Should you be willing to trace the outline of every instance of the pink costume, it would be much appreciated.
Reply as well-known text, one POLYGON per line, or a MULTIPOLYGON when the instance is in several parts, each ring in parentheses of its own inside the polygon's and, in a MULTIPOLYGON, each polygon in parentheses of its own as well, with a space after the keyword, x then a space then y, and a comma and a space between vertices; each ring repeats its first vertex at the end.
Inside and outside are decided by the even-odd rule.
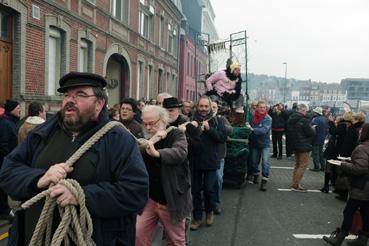
POLYGON ((238 82, 238 78, 235 80, 231 80, 226 76, 226 72, 223 70, 216 72, 207 79, 206 82, 207 90, 210 91, 214 89, 217 93, 218 95, 222 96, 224 92, 228 92, 229 94, 237 92, 235 91, 236 83, 238 82))

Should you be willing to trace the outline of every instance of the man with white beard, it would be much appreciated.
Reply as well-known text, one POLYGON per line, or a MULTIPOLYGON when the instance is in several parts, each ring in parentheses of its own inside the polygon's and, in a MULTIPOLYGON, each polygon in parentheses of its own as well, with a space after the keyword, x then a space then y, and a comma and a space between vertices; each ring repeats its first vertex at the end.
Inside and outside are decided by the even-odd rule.
POLYGON ((167 245, 185 245, 185 218, 189 215, 192 210, 192 202, 190 190, 190 173, 187 155, 187 141, 184 133, 177 128, 166 131, 168 124, 168 113, 164 108, 154 105, 146 105, 142 111, 142 123, 145 137, 149 139, 146 148, 142 150, 142 154, 149 176, 149 199, 141 215, 137 217, 136 230, 136 246, 148 245, 152 245, 153 234, 159 221, 162 224, 165 230, 167 245))
POLYGON ((168 97, 170 98, 165 98, 163 102, 163 106, 166 110, 167 109, 169 116, 169 122, 170 126, 174 126, 177 127, 182 124, 188 122, 188 118, 185 116, 181 114, 181 110, 182 104, 176 97, 168 97))

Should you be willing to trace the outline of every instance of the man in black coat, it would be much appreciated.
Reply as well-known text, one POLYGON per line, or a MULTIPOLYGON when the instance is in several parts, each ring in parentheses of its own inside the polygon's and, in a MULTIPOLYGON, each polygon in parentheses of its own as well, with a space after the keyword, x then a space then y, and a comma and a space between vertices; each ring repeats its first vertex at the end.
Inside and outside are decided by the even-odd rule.
POLYGON ((273 153, 272 158, 282 159, 282 140, 285 129, 286 122, 287 118, 287 115, 284 109, 284 107, 282 103, 280 103, 275 105, 273 109, 270 110, 269 114, 272 118, 272 137, 273 149, 273 153))
MULTIPOLYGON (((44 190, 49 189, 51 197, 55 199, 60 208, 71 205, 78 206, 78 201, 68 188, 58 181, 67 178, 73 178, 80 184, 85 195, 86 206, 91 216, 93 225, 93 239, 97 245, 135 245, 135 231, 136 217, 146 204, 148 195, 148 175, 134 138, 124 129, 115 127, 102 136, 72 167, 65 162, 70 156, 96 132, 109 121, 106 105, 107 97, 105 90, 106 80, 97 74, 72 72, 60 78, 58 91, 63 94, 62 108, 56 115, 29 133, 24 142, 5 158, 0 174, 0 185, 15 200, 24 201, 29 199, 44 190)), ((24 223, 14 225, 9 234, 9 245, 28 245, 40 215, 43 201, 40 201, 24 211, 24 223), (21 230, 25 230, 23 235, 18 234, 21 230)), ((58 220, 56 211, 53 219, 58 220)))
POLYGON ((297 106, 297 112, 293 113, 290 117, 287 123, 288 127, 287 127, 290 138, 291 149, 295 154, 295 159, 296 161, 294 169, 291 190, 298 192, 305 192, 306 190, 300 186, 300 183, 305 171, 305 170, 309 163, 309 159, 310 153, 312 149, 312 144, 313 138, 315 134, 315 130, 311 127, 310 120, 306 116, 308 109, 307 105, 301 104, 297 106))
MULTIPOLYGON (((18 102, 11 100, 7 100, 5 104, 4 103, 5 115, 0 118, 0 168, 2 165, 4 157, 10 153, 17 145, 18 139, 18 130, 16 125, 20 118, 21 109, 18 102)), ((10 208, 9 208, 7 195, 4 190, 0 188, 0 219, 8 219, 10 208)))
POLYGON ((190 137, 189 142, 192 150, 189 158, 192 163, 192 180, 193 208, 193 220, 191 226, 191 230, 197 230, 201 224, 203 213, 203 201, 204 201, 206 216, 206 224, 209 226, 213 224, 214 218, 213 212, 216 207, 216 200, 217 170, 220 166, 219 144, 225 143, 227 136, 225 127, 223 121, 217 119, 213 114, 211 110, 211 101, 207 96, 202 96, 199 101, 197 106, 197 110, 194 115, 192 122, 186 125, 186 131, 190 137), (195 132, 196 130, 200 135, 191 134, 191 132, 195 132), (203 197, 202 197, 202 189, 203 191, 203 197))
POLYGON ((137 104, 136 100, 132 98, 123 98, 121 102, 120 103, 120 120, 125 127, 137 138, 142 138, 143 136, 143 130, 141 124, 137 121, 135 117, 136 117, 138 111, 137 104))

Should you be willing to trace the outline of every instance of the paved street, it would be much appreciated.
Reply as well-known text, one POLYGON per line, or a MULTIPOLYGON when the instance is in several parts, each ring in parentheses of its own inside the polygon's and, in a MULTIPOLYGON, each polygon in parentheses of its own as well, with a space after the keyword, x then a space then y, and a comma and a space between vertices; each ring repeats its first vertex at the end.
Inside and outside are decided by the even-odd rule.
MULTIPOLYGON (((271 159, 271 177, 268 183, 268 192, 261 192, 258 185, 248 184, 243 189, 225 189, 223 192, 223 213, 215 218, 215 222, 213 226, 209 227, 203 226, 198 231, 190 232, 191 241, 191 245, 196 246, 203 246, 207 245, 218 246, 286 246, 294 245, 299 246, 311 246, 326 245, 321 239, 301 239, 295 238, 296 234, 310 234, 308 235, 300 235, 305 238, 308 236, 313 237, 321 237, 321 234, 329 234, 336 226, 340 224, 342 211, 344 203, 334 199, 334 193, 326 194, 315 191, 321 188, 323 180, 323 172, 316 172, 306 171, 303 180, 302 185, 306 188, 313 191, 306 193, 297 193, 289 191, 289 187, 292 173, 293 161, 284 159, 282 160, 271 159), (278 189, 286 189, 285 191, 278 189)), ((2 233, 7 231, 4 225, 0 227, 2 233)), ((5 245, 6 239, 0 242, 0 246, 5 245)))
POLYGON ((190 232, 191 240, 191 245, 248 246, 272 246, 281 245, 285 246, 294 245, 302 246, 327 245, 320 239, 298 239, 293 234, 311 234, 309 235, 300 235, 305 238, 308 236, 313 237, 321 237, 321 234, 328 234, 335 229, 335 225, 340 225, 342 211, 345 204, 339 201, 334 198, 334 193, 327 194, 316 191, 321 188, 324 176, 323 172, 314 172, 306 170, 301 186, 313 191, 305 193, 300 193, 292 192, 288 190, 290 185, 292 174, 292 169, 294 161, 285 159, 281 160, 271 159, 271 174, 267 192, 261 192, 258 185, 247 184, 245 188, 239 190, 225 189, 223 192, 223 213, 215 218, 215 222, 213 226, 209 227, 203 226, 197 231, 190 232), (279 189, 287 189, 288 191, 280 191, 279 189))

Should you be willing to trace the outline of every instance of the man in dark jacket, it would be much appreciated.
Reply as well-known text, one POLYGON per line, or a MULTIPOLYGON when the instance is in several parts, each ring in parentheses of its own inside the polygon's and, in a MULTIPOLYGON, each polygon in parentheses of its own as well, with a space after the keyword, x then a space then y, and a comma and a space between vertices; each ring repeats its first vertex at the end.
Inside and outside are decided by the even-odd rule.
POLYGON ((191 226, 191 230, 197 230, 201 224, 203 213, 203 200, 204 202, 206 217, 206 224, 209 226, 213 224, 214 220, 214 216, 213 211, 216 206, 216 192, 217 176, 216 171, 220 168, 219 145, 226 141, 226 130, 223 121, 219 120, 213 116, 211 109, 211 101, 207 96, 202 96, 198 102, 197 108, 192 122, 186 125, 186 132, 189 132, 188 136, 190 136, 189 142, 192 146, 191 158, 193 171, 192 169, 192 184, 193 204, 194 208, 193 213, 193 220, 191 226), (190 133, 195 131, 199 132, 198 136, 190 133), (202 198, 202 189, 204 198, 202 198))
MULTIPOLYGON (((16 124, 19 121, 21 112, 19 104, 17 101, 7 100, 5 104, 4 103, 5 115, 0 118, 0 167, 1 167, 5 156, 9 154, 17 145, 18 139, 18 130, 16 124)), ((8 219, 10 209, 8 203, 8 198, 6 192, 0 188, 0 219, 8 219)))
POLYGON ((305 192, 306 190, 299 185, 303 176, 306 168, 309 162, 309 154, 312 149, 312 141, 316 131, 311 127, 309 119, 306 118, 306 114, 309 108, 304 104, 300 104, 297 108, 297 112, 293 113, 290 117, 287 123, 288 127, 287 127, 290 138, 291 149, 295 154, 295 161, 296 161, 293 173, 293 176, 291 190, 299 192, 305 192))
POLYGON ((269 113, 272 119, 272 135, 273 153, 272 158, 282 159, 282 140, 285 129, 287 115, 284 109, 284 107, 282 103, 278 103, 273 109, 271 109, 270 113, 269 113))
POLYGON ((315 132, 316 132, 315 136, 313 140, 313 147, 312 152, 314 168, 309 170, 314 171, 324 171, 325 164, 325 160, 323 156, 323 148, 328 132, 329 127, 327 118, 323 115, 323 110, 321 107, 317 107, 313 109, 313 113, 312 126, 315 127, 315 132))
POLYGON ((287 128, 288 126, 287 122, 290 116, 297 111, 297 103, 295 102, 292 107, 291 109, 285 109, 286 122, 285 129, 285 139, 286 157, 287 159, 291 159, 292 151, 291 149, 290 138, 288 134, 288 132, 289 132, 287 128))
POLYGON ((120 120, 123 124, 134 136, 138 138, 142 138, 143 136, 143 130, 141 125, 137 120, 136 122, 135 117, 138 111, 137 104, 136 100, 132 98, 124 98, 120 103, 120 120))
MULTIPOLYGON (((220 214, 221 212, 221 193, 223 185, 224 166, 226 153, 227 153, 227 147, 226 142, 219 144, 219 150, 220 166, 218 170, 217 168, 217 179, 216 206, 213 212, 216 214, 220 214)), ((222 120, 225 127, 225 128, 227 136, 231 136, 233 128, 230 123, 224 115, 218 114, 218 110, 219 108, 217 102, 212 101, 212 110, 213 114, 217 117, 217 120, 222 120)))
POLYGON ((145 135, 149 140, 146 148, 141 151, 150 177, 150 185, 149 200, 142 213, 137 219, 136 246, 152 245, 152 236, 157 227, 158 221, 164 226, 167 243, 167 245, 185 245, 185 218, 192 212, 192 203, 190 185, 190 173, 187 155, 187 142, 185 134, 177 128, 165 132, 168 125, 168 113, 164 108, 154 105, 148 105, 143 108, 142 113, 143 126, 145 135))
MULTIPOLYGON (((50 189, 50 196, 54 198, 60 207, 71 205, 79 206, 77 200, 67 187, 57 182, 66 178, 72 178, 78 181, 85 193, 86 206, 92 218, 93 226, 93 239, 97 245, 134 245, 136 216, 143 208, 147 201, 148 187, 148 175, 134 138, 126 130, 116 127, 110 130, 95 143, 72 167, 64 162, 99 129, 109 121, 106 105, 107 97, 104 88, 107 82, 97 74, 72 72, 60 78, 58 91, 63 93, 62 109, 53 117, 30 133, 24 142, 5 158, 0 174, 0 186, 6 190, 13 199, 23 201, 27 200, 45 189, 50 189)), ((40 214, 43 200, 24 211, 24 224, 19 224, 19 228, 12 228, 10 232, 10 239, 11 245, 27 245, 31 239, 35 226, 40 214), (24 235, 15 235, 24 228, 24 235), (24 242, 14 240, 20 240, 23 236, 24 242)))

